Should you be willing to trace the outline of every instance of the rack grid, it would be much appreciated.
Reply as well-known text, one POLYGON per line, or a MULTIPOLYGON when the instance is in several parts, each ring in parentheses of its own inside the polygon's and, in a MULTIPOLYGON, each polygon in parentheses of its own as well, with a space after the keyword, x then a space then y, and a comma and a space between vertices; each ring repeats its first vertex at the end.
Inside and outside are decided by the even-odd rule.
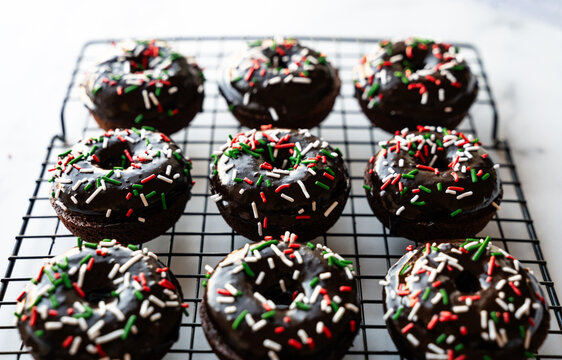
MULTIPOLYGON (((362 186, 362 174, 366 162, 375 151, 378 141, 387 139, 389 134, 371 126, 353 96, 352 68, 363 54, 372 48, 379 39, 368 38, 340 38, 299 36, 302 42, 326 53, 328 58, 339 70, 342 81, 342 89, 331 114, 320 126, 310 131, 342 149, 352 180, 351 194, 341 218, 325 235, 316 239, 356 263, 363 318, 360 333, 344 359, 401 359, 387 332, 382 317, 382 290, 379 282, 393 263, 400 258, 411 241, 392 236, 371 213, 362 186)), ((181 130, 172 137, 192 161, 195 184, 192 197, 178 222, 163 235, 147 244, 174 273, 182 285, 185 302, 190 303, 190 315, 183 319, 179 339, 165 359, 215 359, 202 331, 198 311, 202 293, 201 283, 206 263, 214 265, 231 251, 244 245, 247 240, 233 232, 224 221, 209 196, 208 184, 209 154, 224 142, 228 134, 240 131, 240 125, 230 113, 217 88, 217 67, 224 56, 245 46, 245 42, 255 38, 245 37, 205 37, 163 38, 182 53, 192 55, 203 68, 207 79, 203 110, 186 129, 181 130)), ((79 54, 61 110, 61 132, 52 138, 44 159, 15 243, 0 290, 0 358, 32 359, 23 346, 14 325, 15 299, 30 277, 34 275, 43 259, 64 251, 75 244, 75 238, 60 222, 49 203, 47 169, 55 163, 57 154, 80 138, 95 135, 102 132, 78 99, 78 89, 84 71, 95 62, 115 38, 86 42, 79 54)), ((471 44, 460 44, 461 52, 478 78, 480 86, 478 98, 459 128, 480 138, 493 159, 501 165, 500 174, 504 189, 503 207, 481 233, 492 236, 494 243, 520 259, 522 263, 532 269, 546 291, 552 321, 548 337, 537 355, 537 359, 562 359, 562 310, 540 246, 507 142, 498 138, 498 113, 479 51, 471 44)))

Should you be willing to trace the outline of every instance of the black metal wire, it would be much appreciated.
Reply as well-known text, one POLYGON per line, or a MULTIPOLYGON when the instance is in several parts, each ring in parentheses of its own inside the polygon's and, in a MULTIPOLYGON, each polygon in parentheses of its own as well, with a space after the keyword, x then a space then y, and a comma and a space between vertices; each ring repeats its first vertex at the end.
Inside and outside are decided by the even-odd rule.
MULTIPOLYGON (((378 140, 386 139, 389 135, 370 126, 352 96, 351 67, 378 39, 363 38, 299 37, 301 41, 326 52, 339 69, 343 87, 331 116, 319 127, 312 131, 343 150, 348 167, 352 174, 352 193, 338 224, 318 240, 356 262, 363 315, 361 333, 345 359, 400 358, 386 331, 382 316, 382 300, 378 281, 383 278, 387 270, 403 253, 407 240, 392 237, 370 212, 362 186, 362 170, 365 163, 375 151, 378 140)), ((240 131, 239 125, 228 111, 216 88, 216 66, 231 47, 253 38, 247 37, 175 37, 163 39, 180 48, 186 47, 199 61, 208 77, 204 110, 188 128, 173 135, 174 139, 192 159, 194 166, 193 176, 197 183, 190 201, 178 223, 159 238, 147 243, 174 272, 182 285, 186 302, 191 304, 191 315, 183 319, 181 337, 169 354, 187 354, 189 359, 208 358, 212 352, 203 337, 197 310, 200 300, 203 265, 208 262, 213 265, 235 248, 242 246, 246 241, 227 227, 209 198, 208 185, 208 155, 227 138, 220 135, 240 131)), ((47 170, 54 164, 57 154, 68 147, 66 139, 72 131, 80 130, 79 135, 86 136, 101 131, 80 104, 77 93, 81 73, 111 40, 103 39, 87 42, 80 51, 61 109, 61 133, 53 137, 48 147, 18 235, 15 242, 0 289, 0 339, 14 339, 0 341, 0 358, 29 358, 20 341, 12 321, 17 297, 30 277, 34 275, 42 259, 64 250, 64 245, 71 246, 74 238, 61 224, 49 205, 47 170)), ((461 130, 485 138, 488 151, 501 166, 501 176, 505 192, 502 209, 483 232, 491 233, 496 244, 505 248, 535 272, 546 291, 553 321, 547 343, 537 355, 537 359, 562 359, 562 309, 541 249, 507 142, 498 139, 498 113, 478 49, 469 44, 460 44, 461 52, 468 54, 467 60, 479 78, 480 94, 469 115, 460 125, 461 130), (478 113, 476 108, 483 110, 489 115, 478 113)))

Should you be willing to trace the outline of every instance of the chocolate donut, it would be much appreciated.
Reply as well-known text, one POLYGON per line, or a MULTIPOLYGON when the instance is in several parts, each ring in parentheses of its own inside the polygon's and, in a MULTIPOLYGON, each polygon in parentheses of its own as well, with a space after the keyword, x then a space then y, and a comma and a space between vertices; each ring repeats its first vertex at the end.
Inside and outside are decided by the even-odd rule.
POLYGON ((222 360, 254 359, 259 360, 290 360, 308 359, 337 360, 343 357, 358 332, 361 317, 356 283, 352 262, 346 260, 328 248, 319 244, 302 244, 265 240, 234 251, 221 261, 215 269, 207 266, 209 278, 200 309, 203 330, 216 355, 222 360))
POLYGON ((124 247, 115 240, 106 239, 99 243, 83 243, 79 238, 77 247, 47 261, 17 300, 17 327, 26 346, 36 360, 95 359, 161 359, 178 338, 183 309, 188 305, 182 303, 182 292, 173 274, 159 262, 156 255, 146 249, 139 249, 135 246, 124 247))
POLYGON ((373 53, 365 55, 353 72, 355 95, 363 111, 373 124, 387 131, 392 132, 408 127, 412 128, 419 124, 442 126, 453 129, 462 121, 478 94, 478 81, 458 51, 458 48, 449 44, 414 38, 410 38, 403 41, 392 42, 387 40, 380 42, 373 53))
POLYGON ((134 126, 151 126, 167 134, 171 134, 187 126, 197 113, 202 110, 204 77, 202 71, 192 58, 187 58, 176 52, 162 41, 153 40, 151 41, 127 41, 115 44, 115 51, 108 57, 97 64, 86 75, 84 82, 80 87, 82 100, 101 128, 107 130, 117 128, 130 128, 134 126))
POLYGON ((428 243, 417 248, 409 247, 409 252, 390 268, 386 277, 381 283, 384 287, 383 293, 384 317, 388 330, 400 353, 410 360, 442 359, 473 360, 509 359, 515 360, 532 358, 546 337, 550 318, 539 283, 528 268, 523 268, 520 262, 503 250, 491 244, 490 237, 483 239, 456 240, 438 245, 428 243))
POLYGON ((267 39, 249 43, 247 51, 235 54, 225 60, 219 71, 219 90, 227 102, 231 111, 244 127, 258 128, 262 125, 273 123, 278 127, 293 128, 311 128, 317 125, 330 113, 340 88, 341 82, 338 76, 338 71, 327 61, 325 55, 302 45, 296 39, 267 39))
POLYGON ((122 243, 136 243, 150 240, 162 234, 177 221, 191 195, 192 180, 190 172, 192 163, 183 157, 178 146, 164 134, 144 128, 140 129, 111 130, 100 136, 81 140, 70 149, 60 154, 54 167, 48 171, 53 171, 50 201, 61 221, 74 234, 90 241, 101 238, 119 238, 122 243))
POLYGON ((388 141, 380 143, 381 149, 376 156, 372 157, 367 165, 364 176, 367 199, 374 213, 384 225, 390 229, 391 234, 419 241, 439 239, 448 239, 471 236, 482 230, 495 214, 499 206, 503 193, 497 168, 477 139, 456 131, 451 131, 441 128, 419 126, 417 131, 404 130, 388 141))
POLYGON ((296 234, 299 241, 306 241, 321 235, 336 222, 343 210, 351 188, 350 179, 339 148, 334 149, 326 142, 310 134, 308 130, 266 129, 260 131, 253 130, 235 135, 220 150, 212 155, 210 182, 211 197, 216 203, 222 216, 235 231, 251 240, 259 240, 266 236, 281 237, 287 229, 287 235, 294 239, 296 234))

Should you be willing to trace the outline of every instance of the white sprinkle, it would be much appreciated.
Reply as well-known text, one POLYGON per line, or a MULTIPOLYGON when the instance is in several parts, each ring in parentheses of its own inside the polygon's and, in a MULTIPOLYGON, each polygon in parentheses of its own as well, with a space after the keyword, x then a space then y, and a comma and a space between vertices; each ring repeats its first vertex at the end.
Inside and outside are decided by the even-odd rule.
POLYGON ((84 202, 87 204, 89 204, 103 189, 102 187, 98 187, 90 197, 84 202))
POLYGON ((56 322, 50 321, 52 322, 45 322, 44 324, 45 330, 57 330, 62 328, 63 327, 63 323, 61 322, 56 322))
POLYGON ((69 352, 70 355, 74 355, 77 354, 78 351, 82 341, 82 339, 80 336, 76 336, 78 337, 75 337, 70 347, 69 352))
POLYGON ((275 268, 275 264, 273 259, 271 258, 269 258, 267 259, 270 269, 274 269, 275 268))
POLYGON ((337 311, 333 317, 332 320, 332 322, 337 323, 341 320, 345 311, 345 307, 339 307, 337 311))
POLYGON ((515 313, 515 317, 518 319, 520 319, 521 318, 523 314, 528 313, 529 309, 530 311, 531 299, 527 297, 523 305, 519 308, 517 310, 515 313))
POLYGON ((117 339, 118 338, 124 333, 124 329, 119 329, 103 336, 97 338, 95 341, 96 344, 102 344, 110 342, 117 339))
POLYGON ((149 205, 146 199, 144 194, 142 192, 140 195, 140 198, 142 202, 145 207, 149 207, 147 206, 149 205))
POLYGON ((177 92, 178 90, 179 89, 175 86, 170 88, 169 87, 168 92, 169 94, 173 94, 177 92))
POLYGON ((294 202, 294 199, 291 197, 283 193, 281 193, 280 196, 284 199, 290 202, 294 202))
POLYGON ((254 332, 259 330, 268 324, 266 319, 261 319, 261 320, 255 323, 252 327, 252 331, 254 331, 254 332))
POLYGON ((465 305, 460 305, 458 306, 454 306, 452 307, 452 311, 455 313, 461 313, 469 311, 469 307, 465 305))
POLYGON ((274 108, 272 107, 271 107, 268 109, 269 111, 273 121, 278 121, 279 119, 278 115, 274 108))
POLYGON ((270 350, 269 352, 268 350, 268 356, 270 359, 271 360, 280 360, 278 356, 274 351, 270 350))
POLYGON ((445 99, 445 90, 442 88, 441 87, 438 91, 438 93, 439 101, 443 102, 445 99))
MULTIPOLYGON (((351 311, 355 313, 359 313, 359 308, 355 305, 351 303, 346 303, 345 306, 346 309, 351 311)), ((416 303, 417 304, 420 302, 416 303)))
POLYGON ((312 211, 315 212, 316 210, 316 201, 313 201, 312 204, 312 211))
POLYGON ((148 300, 155 304, 156 305, 161 308, 163 308, 166 306, 164 301, 163 301, 154 295, 150 294, 152 295, 149 295, 148 300))
POLYGON ((417 347, 419 345, 419 341, 412 333, 408 333, 406 337, 407 337, 407 339, 413 346, 417 347))
POLYGON ((473 195, 473 192, 472 191, 468 191, 466 192, 465 192, 457 196, 456 199, 459 200, 469 196, 473 195))
POLYGON ((256 203, 254 202, 252 202, 251 205, 253 212, 255 220, 256 219, 260 218, 259 217, 259 216, 256 203))
POLYGON ((250 98, 250 93, 249 91, 245 93, 243 97, 243 105, 245 106, 249 104, 250 98))
POLYGON ((295 270, 293 274, 293 280, 297 280, 298 279, 300 275, 300 271, 299 270, 295 270))
POLYGON ((258 276, 255 282, 256 285, 260 285, 265 277, 265 272, 261 271, 258 275, 258 276))
POLYGON ((274 351, 280 351, 282 347, 281 345, 269 339, 265 339, 263 342, 263 346, 274 351))
POLYGON ((215 203, 221 200, 222 200, 222 195, 217 193, 218 194, 215 194, 211 196, 210 195, 211 201, 212 199, 215 203))
POLYGON ((287 291, 285 283, 283 279, 280 279, 279 282, 280 287, 283 292, 286 292, 287 291))
POLYGON ((298 180, 297 182, 299 185, 302 191, 306 198, 307 199, 311 198, 310 197, 309 193, 308 193, 306 188, 304 184, 301 180, 298 180))
POLYGON ((245 316, 245 320, 247 324, 251 327, 255 324, 255 321, 250 313, 247 313, 245 316))
POLYGON ((160 319, 162 315, 160 314, 162 313, 156 313, 154 314, 150 317, 150 319, 153 323, 154 322, 160 319))
POLYGON ((328 217, 338 204, 338 201, 334 201, 330 207, 324 212, 324 216, 327 217, 328 217))
POLYGON ((300 77, 294 77, 292 80, 293 83, 296 83, 309 84, 311 83, 311 79, 310 78, 300 77))
POLYGON ((113 279, 119 270, 120 265, 117 262, 113 267, 109 274, 108 275, 108 279, 113 279))
POLYGON ((427 104, 428 98, 428 93, 426 92, 424 92, 421 97, 420 103, 423 105, 427 104))
POLYGON ((486 329, 487 325, 487 312, 484 310, 483 310, 480 312, 481 316, 481 328, 486 329))
POLYGON ((316 176, 316 172, 310 168, 307 168, 307 171, 314 176, 316 176))
POLYGON ((112 210, 111 209, 107 209, 106 214, 106 218, 109 218, 111 214, 112 210))
POLYGON ((405 206, 401 206, 396 212, 397 217, 398 216, 405 210, 405 206))
POLYGON ((87 265, 85 264, 80 265, 79 274, 77 282, 78 287, 82 288, 84 284, 84 280, 87 268, 87 265))
POLYGON ((150 99, 154 105, 158 106, 159 104, 159 102, 157 98, 154 93, 151 92, 148 94, 150 99))
POLYGON ((105 325, 105 321, 101 319, 100 319, 93 325, 88 329, 87 333, 88 337, 92 340, 98 337, 99 336, 99 332, 104 325, 105 325))
POLYGON ((332 274, 331 272, 323 272, 325 273, 320 273, 319 275, 319 279, 324 280, 331 278, 332 274))
POLYGON ((419 195, 416 194, 410 201, 412 203, 416 202, 419 198, 419 195))
POLYGON ((254 292, 254 297, 262 303, 266 303, 267 301, 267 300, 262 294, 258 292, 254 292))
POLYGON ((119 272, 123 274, 124 273, 134 264, 140 260, 142 259, 143 255, 141 254, 137 254, 137 255, 130 259, 124 264, 120 266, 119 272))
POLYGON ((173 180, 162 175, 157 175, 157 178, 161 180, 171 184, 172 182, 173 184, 173 180))
POLYGON ((225 314, 229 314, 234 313, 237 311, 237 307, 235 306, 227 306, 226 308, 225 306, 224 312, 225 314))
POLYGON ((266 176, 272 177, 275 178, 280 178, 281 176, 279 174, 271 172, 266 172, 266 176))
POLYGON ((435 353, 442 354, 444 354, 445 353, 443 349, 432 343, 429 343, 427 346, 427 348, 435 353))

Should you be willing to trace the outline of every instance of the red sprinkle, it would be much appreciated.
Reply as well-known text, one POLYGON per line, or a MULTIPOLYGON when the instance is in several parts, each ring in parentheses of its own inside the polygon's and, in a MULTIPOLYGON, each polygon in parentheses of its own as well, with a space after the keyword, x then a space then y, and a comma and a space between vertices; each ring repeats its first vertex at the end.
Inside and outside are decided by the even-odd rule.
POLYGON ((66 337, 62 344, 63 348, 68 348, 71 344, 74 338, 73 336, 69 335, 70 336, 66 337))
POLYGON ((143 184, 157 177, 155 176, 157 175, 153 174, 141 180, 141 184, 142 182, 143 184))
POLYGON ((158 284, 163 287, 172 290, 176 290, 176 288, 171 282, 166 279, 161 279, 158 284))
POLYGON ((85 294, 83 290, 80 288, 76 282, 74 282, 73 285, 74 288, 79 295, 80 297, 85 298, 85 294))
POLYGON ((411 322, 405 326, 401 329, 401 332, 404 334, 408 332, 414 327, 414 323, 412 322, 411 322))

